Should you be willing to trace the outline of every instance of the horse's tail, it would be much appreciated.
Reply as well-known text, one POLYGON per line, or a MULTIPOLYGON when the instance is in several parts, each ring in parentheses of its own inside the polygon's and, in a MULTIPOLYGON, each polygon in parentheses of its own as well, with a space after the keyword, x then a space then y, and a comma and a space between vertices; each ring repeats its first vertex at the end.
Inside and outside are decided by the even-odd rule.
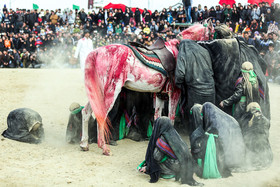
MULTIPOLYGON (((96 118, 98 125, 98 134, 100 135, 104 134, 105 138, 105 140, 109 141, 110 135, 110 125, 111 125, 110 121, 107 117, 107 112, 105 104, 104 93, 104 87, 101 83, 101 81, 98 74, 98 70, 96 67, 98 52, 95 50, 89 54, 86 60, 85 71, 85 84, 86 90, 90 104, 96 118)), ((98 141, 100 140, 98 137, 98 141)), ((98 145, 100 145, 99 142, 98 145)))

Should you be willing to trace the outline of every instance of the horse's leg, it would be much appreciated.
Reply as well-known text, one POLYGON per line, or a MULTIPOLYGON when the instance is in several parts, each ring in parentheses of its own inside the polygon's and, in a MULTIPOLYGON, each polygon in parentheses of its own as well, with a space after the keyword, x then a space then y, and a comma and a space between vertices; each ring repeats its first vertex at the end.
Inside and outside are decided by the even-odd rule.
POLYGON ((92 113, 92 109, 89 102, 88 102, 85 107, 82 111, 82 137, 81 141, 80 146, 83 151, 87 151, 89 150, 88 137, 88 123, 92 113))
POLYGON ((156 96, 155 107, 155 113, 154 118, 155 120, 160 117, 161 117, 162 113, 162 109, 164 108, 164 100, 161 99, 156 96))
POLYGON ((170 89, 169 96, 169 117, 173 124, 174 124, 175 116, 177 107, 181 92, 181 90, 177 88, 174 88, 173 92, 172 93, 170 89))
MULTIPOLYGON (((115 88, 113 87, 107 89, 114 93, 113 95, 107 94, 107 97, 105 97, 105 102, 107 114, 107 116, 109 112, 113 107, 117 99, 119 94, 120 94, 122 86, 120 83, 116 84, 115 88)), ((98 147, 103 149, 103 154, 109 156, 110 154, 110 150, 109 146, 106 145, 105 133, 103 129, 101 128, 100 127, 98 123, 98 147)), ((109 141, 109 137, 106 137, 108 141, 109 141)), ((107 121, 104 121, 104 123, 107 123, 107 121)))

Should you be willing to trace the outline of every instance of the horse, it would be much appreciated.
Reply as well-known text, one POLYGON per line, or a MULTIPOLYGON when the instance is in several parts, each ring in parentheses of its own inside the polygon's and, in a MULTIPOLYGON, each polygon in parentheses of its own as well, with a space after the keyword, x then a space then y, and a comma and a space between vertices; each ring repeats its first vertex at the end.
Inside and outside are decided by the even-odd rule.
MULTIPOLYGON (((110 155, 110 150, 106 143, 109 139, 110 135, 110 121, 107 116, 109 112, 113 107, 116 100, 123 87, 138 92, 148 92, 157 93, 163 91, 167 92, 169 97, 169 113, 168 117, 174 122, 176 109, 180 95, 180 89, 171 86, 167 76, 160 72, 145 65, 138 59, 130 48, 124 45, 117 44, 113 44, 98 48, 91 52, 87 57, 85 67, 85 85, 87 94, 89 101, 82 110, 83 120, 82 137, 80 147, 85 151, 89 151, 88 142, 88 121, 93 111, 98 124, 98 147, 103 149, 103 155, 110 155)), ((196 24, 181 32, 179 35, 181 39, 204 40, 209 40, 214 30, 211 23, 207 26, 200 24, 196 24)), ((165 42, 165 46, 173 56, 175 60, 178 54, 178 46, 180 43, 180 39, 176 38, 165 42)), ((162 107, 164 102, 156 96, 155 107, 155 119, 161 116, 162 107)))

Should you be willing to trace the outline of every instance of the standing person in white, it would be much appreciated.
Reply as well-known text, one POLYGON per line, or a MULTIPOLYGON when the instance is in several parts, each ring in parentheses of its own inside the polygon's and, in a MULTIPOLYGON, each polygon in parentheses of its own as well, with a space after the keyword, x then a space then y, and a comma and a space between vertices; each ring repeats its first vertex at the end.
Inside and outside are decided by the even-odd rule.
POLYGON ((78 41, 78 42, 74 57, 77 58, 78 58, 79 55, 80 61, 80 66, 82 70, 83 72, 85 68, 85 61, 88 55, 92 50, 93 52, 93 43, 91 39, 89 37, 90 35, 89 30, 85 30, 84 35, 84 37, 78 41))

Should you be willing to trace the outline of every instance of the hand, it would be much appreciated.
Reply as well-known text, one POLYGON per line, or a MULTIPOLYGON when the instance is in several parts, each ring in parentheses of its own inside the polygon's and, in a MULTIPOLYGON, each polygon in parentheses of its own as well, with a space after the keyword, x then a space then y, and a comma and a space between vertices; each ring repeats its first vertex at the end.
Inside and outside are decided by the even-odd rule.
POLYGON ((141 168, 140 167, 139 172, 145 173, 146 171, 146 166, 145 166, 141 168))
POLYGON ((222 107, 220 108, 224 108, 223 101, 221 101, 219 105, 222 107))

